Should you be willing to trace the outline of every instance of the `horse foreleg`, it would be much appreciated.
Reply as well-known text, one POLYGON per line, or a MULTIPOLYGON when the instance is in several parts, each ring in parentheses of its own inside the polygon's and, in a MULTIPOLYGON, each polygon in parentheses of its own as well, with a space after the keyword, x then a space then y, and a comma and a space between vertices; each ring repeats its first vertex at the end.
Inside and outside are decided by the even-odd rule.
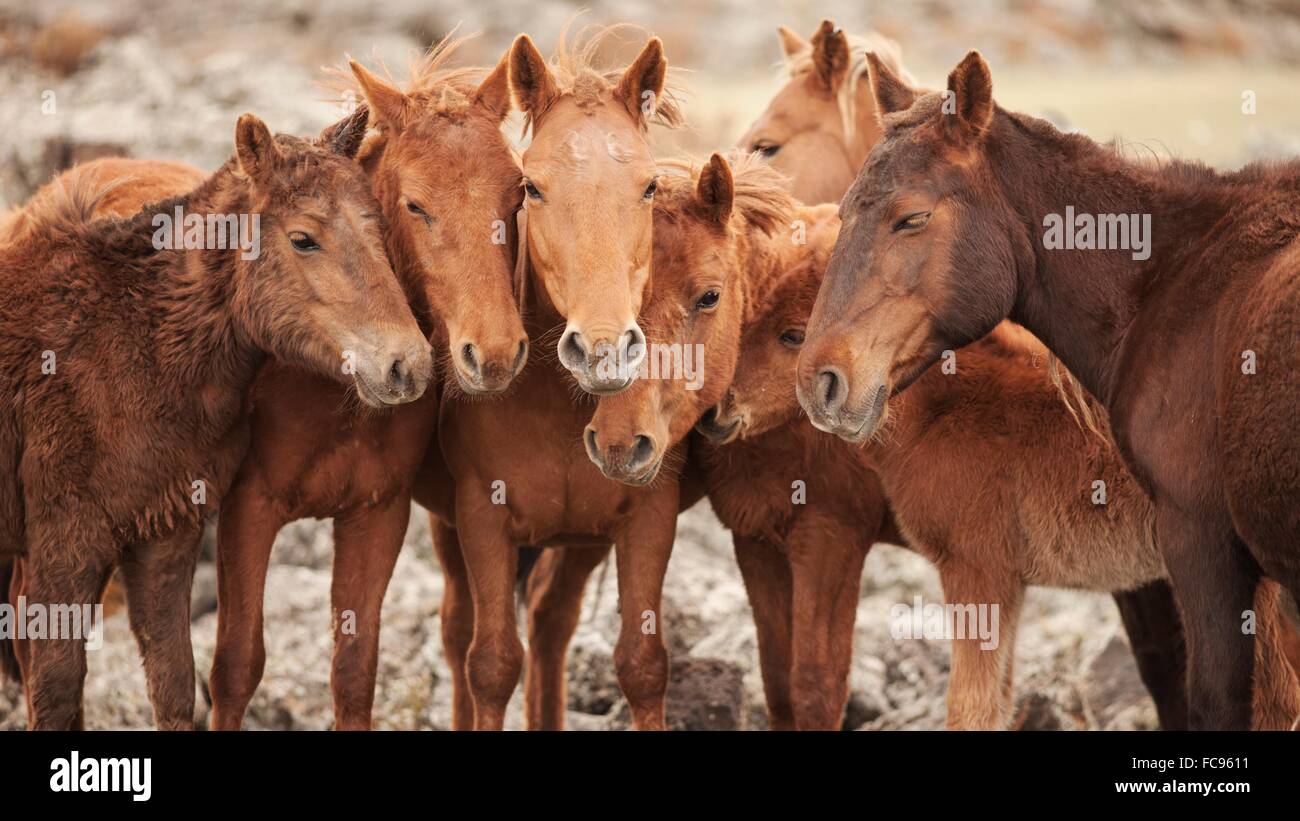
POLYGON ((441 632, 445 658, 451 673, 452 687, 452 730, 473 730, 474 710, 466 673, 466 660, 474 629, 474 609, 468 575, 456 529, 431 512, 430 524, 433 546, 443 573, 444 586, 440 612, 441 632))
POLYGON ((760 667, 767 706, 769 726, 772 730, 795 730, 795 718, 791 695, 792 583, 789 561, 775 547, 733 532, 734 549, 755 622, 760 667))
POLYGON ((1182 627, 1172 589, 1166 581, 1156 581, 1131 591, 1117 592, 1114 596, 1140 676, 1155 704, 1161 730, 1182 730, 1187 728, 1186 673, 1186 653, 1182 627))
POLYGON ((194 660, 190 634, 190 607, 192 583, 202 535, 202 524, 180 527, 166 539, 136 545, 127 551, 122 561, 122 577, 125 584, 129 620, 141 653, 157 728, 161 730, 186 730, 194 727, 195 680, 194 660))
POLYGON ((401 494, 377 507, 335 520, 335 548, 331 594, 334 630, 334 648, 331 676, 336 730, 370 730, 377 671, 382 603, 409 524, 410 497, 401 494))
POLYGON ((471 481, 457 484, 457 527, 473 599, 474 633, 466 657, 466 674, 474 708, 474 729, 479 730, 499 730, 503 728, 507 704, 518 682, 523 663, 523 647, 518 635, 514 600, 518 549, 507 532, 507 509, 491 503, 486 490, 471 481))
POLYGON ((276 514, 268 497, 250 485, 239 483, 224 500, 218 523, 217 573, 218 577, 218 626, 209 686, 212 699, 211 728, 217 730, 239 730, 248 706, 263 675, 265 660, 263 621, 265 586, 270 557, 276 535, 285 522, 276 514))
POLYGON ((951 665, 947 697, 947 727, 955 730, 1006 729, 1011 722, 1013 705, 1011 680, 1016 629, 1024 596, 1024 583, 1011 574, 992 575, 986 569, 951 561, 941 563, 940 574, 946 602, 953 607, 954 619, 946 625, 951 631, 951 665), (970 614, 969 606, 974 606, 977 622, 993 628, 988 636, 981 635, 969 621, 959 622, 970 614))
POLYGON ((544 550, 530 573, 527 587, 528 643, 525 672, 525 725, 529 730, 563 730, 567 705, 567 650, 581 613, 583 594, 589 577, 609 553, 608 546, 567 546, 544 550))
POLYGON ((641 730, 666 729, 665 700, 670 670, 668 650, 663 638, 662 587, 675 536, 678 497, 676 491, 645 498, 632 514, 616 541, 616 551, 621 627, 614 654, 616 673, 621 689, 629 704, 634 728, 641 730))
MULTIPOLYGON (((50 613, 55 608, 92 606, 97 604, 116 557, 108 530, 87 532, 75 524, 50 526, 39 522, 28 522, 29 553, 23 564, 22 588, 29 608, 34 605, 45 606, 50 613)), ((82 698, 86 673, 86 641, 90 630, 103 630, 103 625, 82 625, 80 636, 60 635, 28 640, 22 660, 30 729, 79 730, 83 725, 82 698)), ((80 523, 86 520, 76 512, 67 513, 65 521, 80 523)))
POLYGON ((848 693, 847 681, 853 624, 866 550, 852 532, 839 529, 833 524, 805 515, 787 538, 787 549, 793 584, 791 694, 796 727, 801 730, 837 730, 841 726, 848 693))
POLYGON ((1157 544, 1164 559, 1179 607, 1186 639, 1188 676, 1188 725, 1190 729, 1249 729, 1251 718, 1254 636, 1242 632, 1242 617, 1253 608, 1259 570, 1252 557, 1227 526, 1194 519, 1169 504, 1156 500, 1157 544))

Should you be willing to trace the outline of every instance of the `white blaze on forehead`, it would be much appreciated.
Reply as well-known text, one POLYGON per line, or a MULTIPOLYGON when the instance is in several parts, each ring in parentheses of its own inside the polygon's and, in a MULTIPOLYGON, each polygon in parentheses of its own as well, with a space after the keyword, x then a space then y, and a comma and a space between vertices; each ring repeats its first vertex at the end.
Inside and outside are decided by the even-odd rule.
POLYGON ((564 141, 563 146, 567 153, 569 160, 576 164, 584 161, 588 156, 584 139, 580 133, 573 131, 564 141))
POLYGON ((625 163, 629 162, 635 157, 635 152, 629 147, 619 140, 618 135, 611 132, 606 135, 606 149, 609 155, 618 162, 625 163))

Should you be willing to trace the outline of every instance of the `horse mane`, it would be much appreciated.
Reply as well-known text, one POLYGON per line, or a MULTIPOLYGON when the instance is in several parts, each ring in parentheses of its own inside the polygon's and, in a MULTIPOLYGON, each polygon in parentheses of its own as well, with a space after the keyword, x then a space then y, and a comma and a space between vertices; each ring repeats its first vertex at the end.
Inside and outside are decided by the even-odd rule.
MULTIPOLYGON (((738 216, 745 224, 746 229, 752 228, 770 236, 777 230, 790 222, 798 203, 789 191, 789 180, 757 154, 736 150, 728 158, 733 180, 733 217, 738 216)), ((664 173, 659 180, 659 187, 656 197, 656 207, 669 216, 693 203, 695 189, 704 166, 699 160, 688 158, 670 158, 656 163, 664 173)))
MULTIPOLYGON (((548 65, 561 92, 572 95, 580 106, 596 105, 604 94, 616 86, 626 67, 611 67, 604 65, 603 53, 614 43, 634 36, 639 39, 648 38, 652 33, 637 24, 623 23, 608 25, 591 24, 583 27, 571 40, 572 19, 562 27, 548 65)), ((663 92, 656 101, 656 109, 651 121, 669 128, 680 128, 686 121, 678 98, 682 93, 682 86, 676 79, 681 70, 669 65, 663 92)), ((530 133, 533 126, 532 114, 524 114, 524 134, 530 133)))
POLYGON ((985 337, 988 343, 1014 356, 1044 357, 1047 363, 1049 379, 1056 389, 1060 400, 1080 429, 1089 431, 1108 443, 1112 442, 1108 415, 1104 407, 1079 381, 1047 346, 1025 327, 1010 320, 1003 320, 985 337))
POLYGON ((24 206, 0 215, 0 243, 9 244, 23 241, 39 231, 61 234, 77 233, 84 225, 95 221, 94 213, 105 198, 116 189, 133 181, 132 176, 123 176, 104 181, 96 180, 87 175, 72 175, 70 180, 62 176, 58 177, 48 196, 35 197, 24 206))
MULTIPOLYGON (((421 103, 425 112, 430 114, 455 113, 467 107, 472 93, 490 73, 491 69, 479 66, 448 66, 447 64, 466 43, 478 37, 478 32, 458 37, 453 31, 410 60, 408 68, 408 78, 403 91, 410 97, 421 103)), ((322 88, 337 95, 350 94, 359 99, 363 98, 362 87, 345 63, 324 68, 325 78, 321 83, 322 88)), ((395 87, 402 88, 385 62, 377 56, 374 60, 378 73, 387 82, 395 87)))
MULTIPOLYGON (((900 46, 898 42, 876 31, 869 31, 862 34, 847 34, 851 61, 846 82, 842 83, 836 94, 836 100, 846 137, 852 138, 856 132, 857 114, 857 91, 860 81, 865 81, 869 73, 868 52, 874 52, 889 69, 907 85, 915 87, 918 83, 903 65, 900 46)), ((785 69, 791 79, 813 71, 813 49, 810 47, 784 61, 785 69)))

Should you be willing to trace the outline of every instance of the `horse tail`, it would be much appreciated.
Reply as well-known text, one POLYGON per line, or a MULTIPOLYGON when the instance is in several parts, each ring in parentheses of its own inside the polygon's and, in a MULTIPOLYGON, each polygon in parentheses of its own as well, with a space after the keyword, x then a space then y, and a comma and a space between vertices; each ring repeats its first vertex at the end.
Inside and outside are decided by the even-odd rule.
MULTIPOLYGON (((12 636, 0 636, 0 680, 7 679, 21 683, 21 670, 18 664, 16 655, 15 640, 12 636)), ((0 603, 8 601, 9 596, 9 589, 15 572, 18 555, 0 553, 0 603)))

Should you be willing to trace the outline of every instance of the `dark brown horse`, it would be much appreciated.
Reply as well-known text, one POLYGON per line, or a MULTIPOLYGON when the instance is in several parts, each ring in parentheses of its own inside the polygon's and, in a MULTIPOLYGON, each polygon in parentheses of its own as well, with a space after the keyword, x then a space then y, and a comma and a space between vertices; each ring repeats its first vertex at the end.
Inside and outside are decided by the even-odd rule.
MULTIPOLYGON (((873 32, 853 36, 825 20, 809 42, 784 27, 779 32, 790 77, 741 140, 742 147, 761 153, 778 169, 791 176, 794 194, 809 202, 840 202, 882 131, 868 74, 868 51, 873 51, 900 77, 907 78, 896 43, 873 32)), ((789 507, 789 480, 778 465, 799 463, 815 455, 818 436, 794 425, 730 451, 730 462, 749 462, 751 469, 730 494, 724 482, 711 495, 715 512, 736 535, 737 556, 745 570, 761 637, 773 617, 789 609, 780 603, 761 601, 765 593, 780 593, 775 580, 787 579, 796 567, 787 560, 798 554, 773 537, 773 527, 796 529, 791 518, 800 509, 789 507)), ((1181 628, 1168 583, 1160 582, 1114 593, 1142 676, 1155 699, 1163 728, 1186 727, 1181 628)), ((788 686, 769 688, 769 710, 772 726, 828 726, 827 720, 808 711, 821 703, 814 694, 830 690, 817 683, 824 673, 790 671, 804 678, 807 696, 793 700, 808 707, 802 721, 795 721, 788 686)), ((859 515, 872 522, 880 490, 870 472, 858 487, 859 515)), ((903 542, 887 518, 883 540, 903 542)), ((707 461, 710 448, 706 446, 696 449, 707 461)), ((774 654, 767 654, 764 665, 772 669, 774 654)))
MULTIPOLYGON (((762 667, 774 722, 783 716, 775 707, 788 703, 797 728, 837 727, 845 699, 862 561, 879 528, 880 507, 862 506, 860 489, 882 486, 908 545, 934 563, 953 613, 946 725, 953 729, 1007 729, 1012 719, 1014 650, 1021 607, 1028 584, 1113 592, 1151 584, 1166 575, 1152 538, 1153 507, 1126 469, 1087 398, 1093 433, 1052 382, 1046 352, 1037 340, 1010 322, 956 353, 956 370, 933 366, 895 400, 889 432, 860 447, 814 429, 804 419, 793 389, 796 362, 825 266, 814 261, 789 271, 766 296, 746 330, 736 375, 725 401, 701 428, 728 445, 701 452, 700 462, 714 509, 737 531, 737 548, 758 624, 762 667), (982 612, 994 629, 986 634, 970 629, 982 612), (1105 504, 1096 504, 1093 480, 1105 482, 1105 504), (792 498, 791 485, 801 479, 806 487, 801 503, 792 498)), ((1287 730, 1300 714, 1300 689, 1284 653, 1275 582, 1259 589, 1255 727, 1287 730)))
POLYGON ((994 105, 990 70, 977 53, 970 53, 950 75, 945 93, 920 94, 897 79, 878 59, 871 62, 873 89, 886 132, 842 205, 845 225, 812 316, 798 371, 799 398, 815 425, 857 442, 871 437, 886 419, 891 401, 946 351, 979 339, 1008 315, 1038 335, 1105 406, 1124 460, 1155 503, 1156 536, 1181 612, 1188 648, 1189 724, 1195 728, 1246 728, 1250 720, 1253 636, 1241 630, 1261 573, 1300 591, 1300 407, 1296 338, 1300 338, 1300 193, 1300 165, 1251 166, 1227 175, 1190 162, 1172 162, 1156 168, 1125 161, 1115 150, 994 105))
MULTIPOLYGON (((415 323, 382 249, 377 206, 353 157, 365 131, 361 114, 327 130, 316 143, 270 133, 259 119, 245 114, 236 127, 236 156, 190 193, 154 204, 128 219, 89 220, 98 202, 92 174, 70 182, 64 192, 37 199, 0 250, 0 506, 0 549, 6 562, 23 557, 22 589, 29 603, 52 606, 96 603, 112 569, 120 563, 159 728, 192 727, 194 687, 188 616, 190 586, 203 514, 228 488, 248 444, 246 394, 268 353, 352 386, 363 401, 377 405, 416 401, 433 372, 430 347, 415 323), (170 227, 159 215, 182 219, 170 227)), ((86 652, 82 636, 28 641, 21 656, 31 727, 67 728, 79 725, 86 652)))

